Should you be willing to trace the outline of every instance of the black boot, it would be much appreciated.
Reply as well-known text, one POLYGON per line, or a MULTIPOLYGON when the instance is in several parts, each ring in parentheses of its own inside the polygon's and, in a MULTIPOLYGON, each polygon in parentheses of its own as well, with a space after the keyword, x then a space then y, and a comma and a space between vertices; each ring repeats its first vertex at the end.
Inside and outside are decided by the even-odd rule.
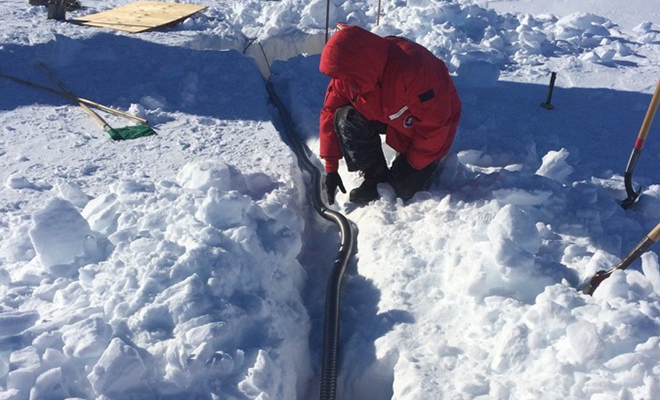
POLYGON ((383 162, 378 164, 374 167, 368 169, 363 172, 364 180, 360 186, 352 190, 349 195, 349 200, 354 203, 365 204, 378 198, 379 196, 377 189, 377 184, 389 181, 389 171, 383 159, 383 162))

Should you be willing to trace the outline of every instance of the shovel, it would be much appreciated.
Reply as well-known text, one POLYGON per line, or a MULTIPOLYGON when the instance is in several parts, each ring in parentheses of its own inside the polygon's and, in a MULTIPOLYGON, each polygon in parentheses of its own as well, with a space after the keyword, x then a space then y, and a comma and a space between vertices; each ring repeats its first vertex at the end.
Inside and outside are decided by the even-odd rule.
POLYGON ((660 224, 658 224, 644 239, 640 241, 634 249, 617 265, 607 270, 599 270, 582 289, 583 293, 591 296, 603 280, 608 278, 611 274, 617 270, 623 270, 627 268, 653 245, 660 239, 660 224))
POLYGON ((11 75, 0 72, 0 77, 6 78, 15 82, 48 92, 77 102, 81 102, 104 111, 121 116, 132 119, 143 124, 148 124, 147 120, 139 117, 98 103, 88 99, 77 97, 71 94, 53 89, 49 87, 25 80, 19 78, 11 75))
POLYGON ((56 82, 62 91, 71 96, 71 98, 76 100, 78 104, 96 120, 110 136, 114 140, 124 140, 137 138, 157 134, 154 130, 147 125, 142 124, 138 125, 119 128, 112 128, 105 120, 65 87, 43 63, 37 61, 37 66, 41 68, 54 82, 56 82))
POLYGON ((657 85, 641 127, 632 152, 625 171, 624 181, 626 192, 628 196, 620 205, 625 209, 626 209, 633 205, 641 193, 641 188, 637 191, 634 190, 632 182, 632 175, 651 125, 657 110, 660 99, 660 80, 657 85))

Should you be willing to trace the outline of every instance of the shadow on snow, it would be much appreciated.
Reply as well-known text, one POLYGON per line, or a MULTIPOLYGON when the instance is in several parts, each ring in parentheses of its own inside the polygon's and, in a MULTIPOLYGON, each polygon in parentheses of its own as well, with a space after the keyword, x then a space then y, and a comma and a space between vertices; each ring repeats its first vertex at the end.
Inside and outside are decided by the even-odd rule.
MULTIPOLYGON (((271 120, 266 106, 268 99, 262 78, 256 65, 252 60, 236 51, 193 50, 188 48, 158 44, 137 38, 106 33, 100 33, 83 40, 57 35, 55 40, 34 46, 5 45, 0 52, 0 71, 30 81, 54 88, 58 87, 34 65, 37 60, 47 65, 69 90, 78 96, 110 106, 126 109, 132 104, 140 103, 147 109, 159 109, 166 112, 180 112, 229 120, 271 120)), ((12 110, 18 107, 37 104, 52 105, 72 104, 69 100, 2 78, 0 82, 0 110, 12 110)))

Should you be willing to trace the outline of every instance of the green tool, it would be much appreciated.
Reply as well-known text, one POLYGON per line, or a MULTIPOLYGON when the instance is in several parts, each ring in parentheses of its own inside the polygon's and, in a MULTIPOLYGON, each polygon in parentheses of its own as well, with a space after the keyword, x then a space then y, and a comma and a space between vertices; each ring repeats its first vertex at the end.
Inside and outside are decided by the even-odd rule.
POLYGON ((147 125, 138 125, 119 128, 113 128, 99 115, 87 105, 81 101, 60 82, 48 68, 42 62, 37 62, 37 64, 49 77, 55 81, 62 90, 76 99, 77 103, 97 121, 110 136, 114 140, 124 140, 137 138, 156 134, 156 132, 147 125))

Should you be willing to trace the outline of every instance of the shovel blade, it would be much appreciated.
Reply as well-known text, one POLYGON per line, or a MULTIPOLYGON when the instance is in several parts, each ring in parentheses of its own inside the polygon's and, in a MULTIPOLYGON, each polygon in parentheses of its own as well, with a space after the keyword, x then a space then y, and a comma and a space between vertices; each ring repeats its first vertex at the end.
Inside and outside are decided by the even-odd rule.
POLYGON ((637 200, 639 196, 639 193, 634 193, 633 195, 629 195, 629 197, 625 199, 621 202, 621 205, 623 209, 627 209, 631 207, 637 200))
POLYGON ((113 140, 128 140, 157 134, 152 128, 146 125, 141 124, 139 125, 131 126, 119 128, 115 128, 109 129, 106 132, 110 135, 113 140))

